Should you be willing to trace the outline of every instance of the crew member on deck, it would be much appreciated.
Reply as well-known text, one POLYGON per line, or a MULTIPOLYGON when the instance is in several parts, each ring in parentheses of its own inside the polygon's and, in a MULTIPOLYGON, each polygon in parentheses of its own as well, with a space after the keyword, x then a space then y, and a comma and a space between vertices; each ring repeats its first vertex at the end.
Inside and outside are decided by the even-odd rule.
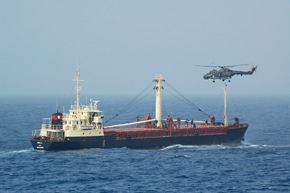
POLYGON ((179 116, 177 119, 178 130, 180 128, 181 120, 179 116))
POLYGON ((185 121, 186 126, 188 126, 188 124, 189 120, 187 118, 185 121))
POLYGON ((235 124, 235 125, 239 125, 239 119, 240 118, 236 117, 234 118, 235 124))
POLYGON ((170 127, 168 128, 172 128, 173 120, 169 114, 166 120, 167 121, 167 125, 170 127))
POLYGON ((210 123, 213 125, 215 125, 215 117, 214 116, 210 116, 210 123))
MULTIPOLYGON (((140 116, 138 115, 136 118, 138 123, 140 120, 140 116)), ((140 123, 138 125, 137 123, 137 128, 139 128, 143 125, 140 123)))

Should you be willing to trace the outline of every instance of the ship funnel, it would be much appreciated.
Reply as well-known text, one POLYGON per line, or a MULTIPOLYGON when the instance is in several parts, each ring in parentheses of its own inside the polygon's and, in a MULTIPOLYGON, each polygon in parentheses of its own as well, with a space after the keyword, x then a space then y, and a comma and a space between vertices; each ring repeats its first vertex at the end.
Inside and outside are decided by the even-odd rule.
POLYGON ((155 126, 160 127, 162 126, 162 92, 163 86, 162 88, 162 83, 164 80, 162 75, 160 74, 158 75, 156 75, 154 80, 156 83, 155 87, 154 88, 156 91, 156 106, 155 117, 156 115, 155 119, 157 120, 157 125, 155 126))

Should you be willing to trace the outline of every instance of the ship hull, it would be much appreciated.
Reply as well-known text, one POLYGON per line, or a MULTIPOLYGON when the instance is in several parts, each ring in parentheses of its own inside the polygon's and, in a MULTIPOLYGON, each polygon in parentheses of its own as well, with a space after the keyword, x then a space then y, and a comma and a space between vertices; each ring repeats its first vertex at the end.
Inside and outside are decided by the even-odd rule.
POLYGON ((103 146, 104 141, 104 137, 102 136, 98 137, 74 137, 66 138, 62 141, 56 141, 37 139, 31 139, 31 143, 34 149, 37 150, 73 150, 80 149, 95 148, 99 148, 103 146))
POLYGON ((152 138, 142 138, 138 139, 130 138, 119 140, 114 136, 106 136, 106 148, 125 147, 133 149, 158 149, 178 144, 183 145, 219 145, 236 146, 241 144, 244 139, 244 135, 247 129, 248 128, 241 128, 233 131, 229 131, 225 134, 217 135, 205 135, 183 136, 173 136, 175 137, 170 136, 166 137, 167 136, 152 138))
POLYGON ((83 137, 67 138, 63 141, 49 141, 33 139, 31 141, 33 148, 37 150, 70 150, 90 148, 118 148, 125 147, 133 149, 158 149, 178 144, 183 145, 224 145, 233 146, 240 145, 244 138, 247 127, 242 127, 244 128, 230 129, 224 134, 208 135, 202 135, 196 134, 188 136, 163 136, 147 138, 136 138, 128 137, 124 139, 120 139, 115 135, 111 135, 96 137, 83 137))

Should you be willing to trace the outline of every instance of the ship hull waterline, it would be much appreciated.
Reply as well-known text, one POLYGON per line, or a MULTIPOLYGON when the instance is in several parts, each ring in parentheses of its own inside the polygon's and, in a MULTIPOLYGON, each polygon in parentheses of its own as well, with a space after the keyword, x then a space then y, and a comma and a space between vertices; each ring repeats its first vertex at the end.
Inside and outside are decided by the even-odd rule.
POLYGON ((109 135, 94 137, 74 137, 66 138, 61 141, 53 141, 47 140, 37 139, 31 138, 31 144, 35 150, 47 150, 45 151, 54 150, 56 151, 61 150, 72 150, 94 148, 120 148, 124 147, 132 149, 159 149, 170 146, 175 145, 217 145, 236 146, 240 145, 244 138, 245 133, 248 127, 239 127, 241 128, 230 129, 224 134, 202 135, 197 133, 193 135, 183 136, 163 136, 142 138, 138 138, 128 137, 124 139, 120 139, 115 135, 109 135))

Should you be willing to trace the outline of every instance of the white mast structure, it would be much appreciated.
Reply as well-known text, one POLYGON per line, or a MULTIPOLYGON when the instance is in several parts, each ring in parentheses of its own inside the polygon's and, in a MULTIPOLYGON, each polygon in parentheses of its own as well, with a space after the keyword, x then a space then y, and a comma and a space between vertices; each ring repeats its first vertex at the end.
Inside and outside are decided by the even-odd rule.
POLYGON ((162 83, 164 80, 162 75, 160 74, 158 75, 156 75, 154 80, 156 83, 155 89, 156 91, 156 107, 155 116, 157 121, 157 125, 155 126, 160 127, 162 126, 162 92, 163 86, 162 88, 162 83))
POLYGON ((80 69, 78 68, 76 72, 76 76, 74 80, 75 82, 76 80, 76 107, 77 113, 79 112, 80 108, 80 92, 81 88, 80 83, 82 80, 80 80, 80 69))
POLYGON ((227 85, 228 84, 224 83, 224 126, 228 126, 227 111, 227 85))
POLYGON ((162 83, 164 80, 162 75, 160 74, 158 75, 156 75, 154 80, 156 83, 155 87, 154 88, 156 91, 156 104, 155 115, 155 119, 153 119, 128 123, 121 124, 109 126, 103 127, 106 128, 112 128, 126 126, 133 125, 137 124, 150 122, 155 121, 157 121, 156 127, 162 127, 162 92, 163 86, 162 88, 162 83))

